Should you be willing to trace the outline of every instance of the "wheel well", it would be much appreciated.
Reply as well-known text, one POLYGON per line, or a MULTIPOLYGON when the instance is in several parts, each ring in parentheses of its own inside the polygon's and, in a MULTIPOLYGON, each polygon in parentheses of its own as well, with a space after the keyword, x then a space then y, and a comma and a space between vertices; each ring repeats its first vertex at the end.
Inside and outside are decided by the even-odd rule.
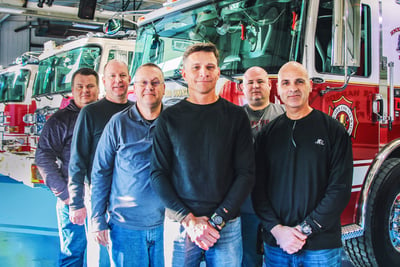
POLYGON ((400 158, 392 157, 388 157, 383 162, 377 172, 377 176, 372 182, 368 197, 368 203, 366 207, 366 212, 364 232, 362 236, 351 239, 345 240, 345 249, 355 266, 399 266, 400 262, 400 235, 397 228, 397 220, 399 205, 400 179, 400 158))
POLYGON ((400 147, 398 147, 393 151, 391 152, 393 153, 390 153, 388 158, 400 158, 400 147))
POLYGON ((366 211, 368 204, 369 196, 372 184, 373 184, 378 174, 383 163, 389 159, 394 158, 400 158, 400 138, 392 141, 384 146, 379 152, 376 156, 369 168, 360 193, 360 197, 358 201, 356 222, 363 230, 365 227, 365 219, 366 211))

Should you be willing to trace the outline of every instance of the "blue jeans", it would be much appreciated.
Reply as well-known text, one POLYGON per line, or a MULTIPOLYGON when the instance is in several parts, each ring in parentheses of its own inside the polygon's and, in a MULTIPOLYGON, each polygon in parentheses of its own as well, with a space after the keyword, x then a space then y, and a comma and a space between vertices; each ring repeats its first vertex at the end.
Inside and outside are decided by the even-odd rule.
MULTIPOLYGON (((181 267, 198 267, 203 259, 207 266, 226 267, 240 267, 242 259, 242 252, 241 222, 239 217, 226 223, 226 225, 220 233, 220 239, 210 249, 206 251, 200 248, 193 242, 189 239, 183 226, 166 218, 166 223, 165 228, 169 230, 167 234, 170 238, 166 237, 166 253, 172 253, 172 266, 181 267)), ((168 267, 170 262, 165 262, 168 267)), ((168 259, 168 254, 166 258, 168 259)))
POLYGON ((302 250, 294 254, 289 254, 285 252, 279 247, 273 247, 265 244, 264 248, 265 252, 264 256, 265 260, 266 267, 278 266, 282 267, 285 266, 292 267, 296 266, 309 267, 337 267, 342 266, 341 261, 341 248, 330 249, 316 250, 302 250))
POLYGON ((263 255, 257 254, 257 234, 258 226, 260 222, 259 218, 255 214, 247 213, 242 212, 241 215, 241 224, 243 244, 243 256, 242 267, 261 267, 263 263, 263 255))
POLYGON ((164 255, 163 238, 164 226, 162 225, 152 229, 146 230, 133 230, 124 228, 116 224, 110 223, 111 254, 112 262, 113 266, 123 266, 132 267, 136 266, 138 267, 149 266, 160 267, 164 266, 164 255))
POLYGON ((85 226, 81 225, 73 224, 69 219, 69 206, 64 204, 61 200, 57 198, 56 210, 57 216, 59 233, 60 241, 60 245, 59 266, 83 266, 84 264, 86 246, 87 244, 85 226))
POLYGON ((95 240, 95 236, 91 222, 90 218, 92 213, 91 210, 91 197, 89 185, 85 185, 85 196, 84 200, 87 213, 86 224, 85 222, 87 237, 87 250, 86 254, 87 264, 88 267, 110 267, 110 257, 108 247, 98 244, 95 240))

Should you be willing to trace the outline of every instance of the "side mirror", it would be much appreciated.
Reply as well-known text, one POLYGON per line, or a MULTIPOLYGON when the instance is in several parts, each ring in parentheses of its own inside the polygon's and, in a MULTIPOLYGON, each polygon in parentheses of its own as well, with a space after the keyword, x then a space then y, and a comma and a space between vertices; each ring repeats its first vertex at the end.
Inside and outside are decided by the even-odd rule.
POLYGON ((360 0, 334 0, 334 10, 333 15, 334 19, 333 23, 332 66, 349 67, 355 66, 359 67, 360 61, 361 28, 361 5, 360 0))
POLYGON ((109 19, 103 26, 103 32, 108 35, 113 35, 117 33, 121 29, 122 25, 122 24, 120 19, 112 18, 113 19, 109 19))
POLYGON ((156 61, 156 60, 159 56, 159 55, 161 48, 161 42, 158 35, 156 34, 155 34, 152 39, 150 47, 150 51, 149 58, 152 62, 156 61))

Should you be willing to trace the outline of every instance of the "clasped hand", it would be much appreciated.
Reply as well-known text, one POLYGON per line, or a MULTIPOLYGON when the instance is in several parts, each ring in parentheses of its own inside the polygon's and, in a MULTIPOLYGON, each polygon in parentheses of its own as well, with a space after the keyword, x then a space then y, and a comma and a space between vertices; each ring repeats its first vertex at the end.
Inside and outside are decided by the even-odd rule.
POLYGON ((185 218, 182 222, 182 224, 185 228, 188 235, 192 242, 193 242, 199 247, 204 250, 207 250, 213 246, 217 241, 220 237, 219 231, 212 227, 208 222, 209 218, 205 216, 200 217, 196 217, 191 213, 185 217, 185 218))
POLYGON ((297 252, 302 249, 302 248, 306 242, 307 236, 300 232, 299 227, 291 227, 279 225, 276 225, 271 231, 272 235, 274 236, 277 241, 277 245, 288 254, 293 254, 297 252))

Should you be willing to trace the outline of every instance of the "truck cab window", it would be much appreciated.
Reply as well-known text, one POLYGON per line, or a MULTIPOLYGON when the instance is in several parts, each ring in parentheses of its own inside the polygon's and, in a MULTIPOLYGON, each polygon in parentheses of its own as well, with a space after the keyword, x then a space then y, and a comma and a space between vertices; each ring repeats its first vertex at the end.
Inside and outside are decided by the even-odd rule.
MULTIPOLYGON (((323 1, 319 7, 315 39, 315 67, 318 72, 344 75, 344 70, 340 67, 332 66, 332 62, 331 58, 332 54, 332 30, 333 6, 332 1, 323 1)), ((362 15, 361 18, 361 36, 360 59, 360 67, 351 67, 351 70, 358 76, 368 77, 371 72, 371 16, 370 7, 366 5, 362 5, 361 10, 362 15)))

